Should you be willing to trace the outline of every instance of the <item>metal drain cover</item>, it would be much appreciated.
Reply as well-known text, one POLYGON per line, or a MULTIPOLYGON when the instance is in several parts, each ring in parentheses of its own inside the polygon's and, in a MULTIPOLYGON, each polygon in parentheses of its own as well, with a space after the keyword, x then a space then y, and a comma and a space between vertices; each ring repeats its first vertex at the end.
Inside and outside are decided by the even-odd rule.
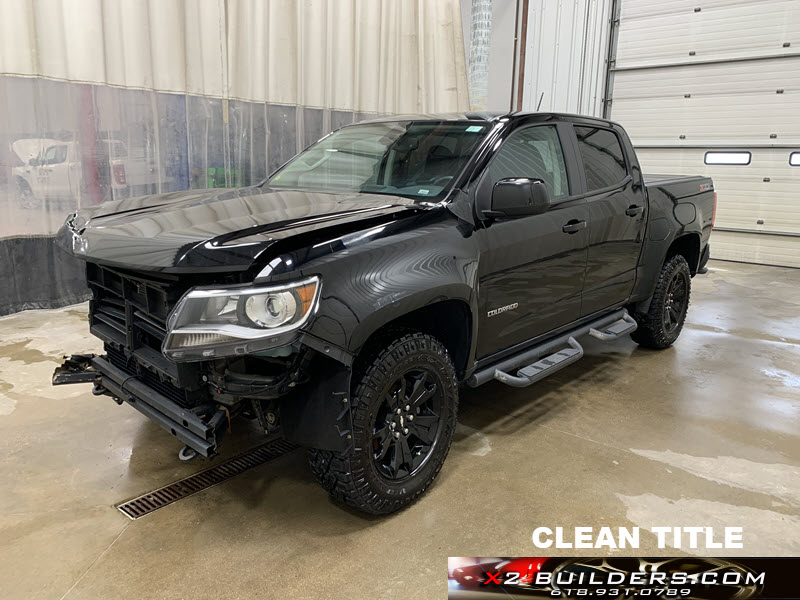
POLYGON ((176 482, 147 493, 116 506, 120 511, 131 519, 137 519, 175 502, 232 478, 248 470, 270 461, 298 448, 296 445, 281 439, 277 439, 264 444, 233 458, 176 482))

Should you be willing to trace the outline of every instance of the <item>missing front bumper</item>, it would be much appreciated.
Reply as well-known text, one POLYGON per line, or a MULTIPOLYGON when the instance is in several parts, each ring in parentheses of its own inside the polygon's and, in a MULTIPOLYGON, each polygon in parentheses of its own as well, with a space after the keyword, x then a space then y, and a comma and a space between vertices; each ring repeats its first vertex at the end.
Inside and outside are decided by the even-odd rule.
POLYGON ((203 405, 190 409, 184 408, 144 383, 137 376, 132 376, 111 364, 105 356, 87 355, 73 355, 54 371, 52 385, 94 382, 94 393, 109 395, 119 403, 125 402, 169 432, 180 441, 207 458, 216 455, 218 447, 228 430, 228 414, 225 410, 210 404, 203 405))

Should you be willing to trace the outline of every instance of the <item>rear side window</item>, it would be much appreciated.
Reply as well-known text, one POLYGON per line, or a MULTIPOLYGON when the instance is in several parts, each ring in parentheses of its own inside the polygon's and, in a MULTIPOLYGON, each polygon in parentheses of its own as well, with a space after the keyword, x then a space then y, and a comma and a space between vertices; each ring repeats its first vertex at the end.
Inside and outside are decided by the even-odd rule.
POLYGON ((575 130, 586 176, 587 190, 589 192, 617 185, 627 176, 627 169, 621 144, 619 138, 613 131, 605 129, 592 127, 575 126, 575 130))
POLYGON ((569 196, 569 189, 563 153, 556 128, 549 125, 525 128, 513 133, 500 149, 487 170, 492 186, 503 178, 526 178, 541 179, 547 188, 552 201, 569 196))
POLYGON ((800 166, 800 152, 792 152, 790 155, 790 160, 789 162, 791 166, 800 166))

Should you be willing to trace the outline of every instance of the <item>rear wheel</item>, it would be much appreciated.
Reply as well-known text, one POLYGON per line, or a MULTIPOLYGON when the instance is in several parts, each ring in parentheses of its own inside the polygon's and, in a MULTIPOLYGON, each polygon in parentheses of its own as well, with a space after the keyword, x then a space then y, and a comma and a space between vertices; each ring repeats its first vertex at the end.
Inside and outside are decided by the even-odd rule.
POLYGON ((662 268, 648 312, 644 314, 633 314, 639 327, 631 336, 640 346, 657 349, 665 349, 675 342, 682 331, 689 305, 691 286, 691 273, 687 262, 682 255, 676 255, 666 261, 662 268))
POLYGON ((388 514, 409 505, 423 493, 436 477, 448 453, 456 423, 458 399, 458 391, 454 368, 447 351, 439 341, 428 335, 415 333, 401 336, 380 348, 354 377, 352 386, 353 446, 346 454, 314 449, 309 452, 310 466, 322 486, 337 499, 355 508, 371 514, 388 514))

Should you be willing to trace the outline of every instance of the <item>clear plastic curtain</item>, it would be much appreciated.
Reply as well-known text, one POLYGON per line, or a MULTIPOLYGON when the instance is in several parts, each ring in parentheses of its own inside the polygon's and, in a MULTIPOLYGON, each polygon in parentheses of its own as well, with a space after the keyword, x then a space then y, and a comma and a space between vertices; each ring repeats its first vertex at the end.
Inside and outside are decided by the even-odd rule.
POLYGON ((343 124, 385 113, 458 111, 468 107, 459 0, 191 0, 124 2, 117 0, 4 0, 0 5, 0 282, 0 314, 79 301, 83 293, 81 266, 62 255, 52 244, 52 235, 73 209, 123 198, 194 188, 233 187, 255 184, 305 146, 343 124))

